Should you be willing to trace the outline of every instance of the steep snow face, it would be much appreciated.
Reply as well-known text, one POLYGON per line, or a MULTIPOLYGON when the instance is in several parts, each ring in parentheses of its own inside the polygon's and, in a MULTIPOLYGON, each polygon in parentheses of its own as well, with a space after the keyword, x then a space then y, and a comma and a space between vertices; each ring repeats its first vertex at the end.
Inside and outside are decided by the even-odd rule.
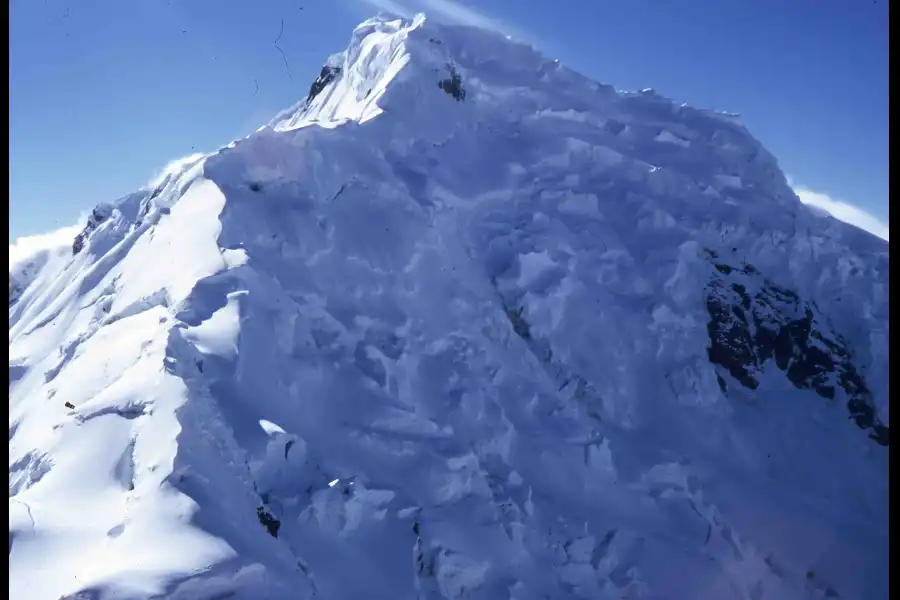
POLYGON ((177 166, 152 188, 97 209, 60 268, 40 272, 10 308, 10 596, 34 598, 481 598, 685 598, 877 598, 887 596, 888 244, 848 225, 815 217, 795 198, 773 159, 730 115, 678 106, 652 92, 623 93, 588 80, 526 47, 481 30, 438 26, 419 16, 412 21, 373 19, 356 28, 348 50, 329 59, 305 100, 244 141, 177 166))

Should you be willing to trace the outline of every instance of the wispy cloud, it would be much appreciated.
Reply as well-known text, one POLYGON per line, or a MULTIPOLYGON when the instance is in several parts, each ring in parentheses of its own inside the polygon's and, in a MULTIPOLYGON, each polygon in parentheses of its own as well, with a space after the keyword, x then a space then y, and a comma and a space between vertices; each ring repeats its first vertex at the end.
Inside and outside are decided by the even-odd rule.
POLYGON ((804 204, 820 209, 837 219, 860 228, 884 240, 889 240, 889 227, 887 223, 863 209, 857 206, 832 197, 825 193, 812 190, 802 185, 792 184, 793 190, 804 204))
POLYGON ((511 24, 489 16, 463 3, 453 0, 420 0, 426 14, 430 12, 443 17, 450 21, 464 25, 468 25, 492 30, 519 37, 514 28, 511 24))
POLYGON ((466 3, 456 0, 405 0, 401 2, 394 0, 356 0, 361 3, 382 11, 408 17, 418 12, 422 12, 434 18, 456 24, 472 26, 499 32, 523 40, 531 40, 532 38, 509 22, 487 14, 466 3))
MULTIPOLYGON (((40 254, 46 252, 52 253, 66 248, 70 248, 76 236, 82 229, 82 225, 72 225, 55 230, 48 233, 21 237, 9 244, 9 268, 11 273, 16 266, 36 257, 40 254)), ((78 221, 83 222, 84 218, 78 221)))
POLYGON ((407 17, 412 16, 414 11, 402 4, 393 0, 357 0, 361 3, 369 6, 377 10, 396 15, 407 17))

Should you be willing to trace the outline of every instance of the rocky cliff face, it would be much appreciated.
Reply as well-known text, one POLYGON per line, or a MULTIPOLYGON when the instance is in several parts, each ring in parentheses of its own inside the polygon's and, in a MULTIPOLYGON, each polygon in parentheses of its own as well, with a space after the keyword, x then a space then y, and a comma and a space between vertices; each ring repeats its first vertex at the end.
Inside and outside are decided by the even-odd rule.
MULTIPOLYGON (((873 403, 872 393, 854 365, 852 355, 844 338, 832 331, 815 303, 803 302, 795 292, 782 287, 767 279, 749 263, 735 266, 723 261, 715 251, 707 250, 707 255, 719 274, 708 283, 706 304, 710 319, 707 327, 710 341, 708 355, 711 363, 720 367, 735 381, 746 388, 754 390, 760 385, 756 374, 763 369, 777 367, 797 389, 811 389, 825 400, 833 401, 839 393, 851 419, 876 443, 883 446, 889 446, 889 428, 880 421, 873 403)), ((717 378, 723 393, 727 393, 727 384, 720 373, 717 378)))

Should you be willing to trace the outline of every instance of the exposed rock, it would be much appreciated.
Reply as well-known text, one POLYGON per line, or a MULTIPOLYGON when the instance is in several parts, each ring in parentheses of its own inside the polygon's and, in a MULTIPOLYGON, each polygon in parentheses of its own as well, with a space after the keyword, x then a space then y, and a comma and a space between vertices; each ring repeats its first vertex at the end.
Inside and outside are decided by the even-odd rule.
POLYGON ((19 298, 24 290, 24 289, 10 274, 9 279, 9 305, 12 306, 19 298))
POLYGON ((84 228, 76 237, 72 246, 73 255, 78 254, 83 248, 90 234, 102 223, 108 219, 111 213, 111 207, 102 205, 93 209, 84 228))
POLYGON ((318 94, 339 75, 341 71, 340 67, 327 65, 322 67, 321 71, 311 86, 306 100, 306 104, 309 105, 318 94))
MULTIPOLYGON (((735 281, 728 284, 723 277, 716 277, 708 284, 706 304, 710 319, 707 326, 710 343, 708 353, 709 361, 723 368, 746 388, 755 389, 759 386, 758 375, 771 358, 797 389, 812 389, 822 397, 833 401, 836 395, 835 383, 844 391, 850 416, 859 428, 868 431, 870 439, 883 446, 889 446, 889 428, 880 421, 873 405, 871 392, 858 372, 843 339, 828 328, 816 315, 815 306, 801 300, 796 293, 763 278, 757 269, 747 264, 739 268, 713 260, 719 258, 714 251, 706 251, 715 268, 722 275, 752 277, 760 290, 752 297, 745 284, 735 281)), ((717 376, 720 388, 724 392, 728 389, 721 376, 717 376)))
POLYGON ((451 75, 447 78, 440 81, 437 86, 458 101, 462 101, 465 99, 466 93, 462 86, 462 81, 461 77, 453 65, 449 63, 448 68, 451 75))
POLYGON ((257 507, 257 515, 260 522, 271 536, 277 538, 280 527, 280 521, 271 514, 264 506, 261 505, 257 507))

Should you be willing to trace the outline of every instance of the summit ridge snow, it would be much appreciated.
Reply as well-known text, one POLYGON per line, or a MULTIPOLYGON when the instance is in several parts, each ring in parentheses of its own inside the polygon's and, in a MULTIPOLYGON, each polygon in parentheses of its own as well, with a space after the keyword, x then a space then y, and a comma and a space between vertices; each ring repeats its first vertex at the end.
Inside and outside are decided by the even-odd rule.
POLYGON ((386 598, 395 599, 769 598, 881 598, 888 591, 888 243, 835 219, 821 219, 798 201, 772 155, 731 115, 677 104, 650 90, 628 93, 594 82, 495 32, 435 24, 420 14, 411 20, 377 17, 356 27, 346 51, 330 56, 304 98, 251 136, 173 166, 148 187, 95 210, 71 249, 10 280, 10 597, 42 599, 386 598))

